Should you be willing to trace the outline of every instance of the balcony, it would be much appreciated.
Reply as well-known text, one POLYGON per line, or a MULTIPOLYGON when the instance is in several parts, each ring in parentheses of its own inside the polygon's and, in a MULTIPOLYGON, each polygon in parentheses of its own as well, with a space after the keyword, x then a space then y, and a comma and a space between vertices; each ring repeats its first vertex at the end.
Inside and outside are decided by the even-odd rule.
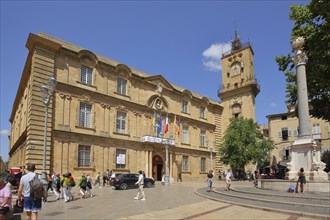
POLYGON ((260 91, 260 86, 256 78, 252 79, 247 81, 245 81, 236 86, 235 85, 231 85, 227 87, 221 86, 218 87, 218 96, 219 98, 221 94, 227 92, 234 90, 236 90, 240 88, 248 86, 252 86, 253 87, 253 91, 256 96, 260 91))

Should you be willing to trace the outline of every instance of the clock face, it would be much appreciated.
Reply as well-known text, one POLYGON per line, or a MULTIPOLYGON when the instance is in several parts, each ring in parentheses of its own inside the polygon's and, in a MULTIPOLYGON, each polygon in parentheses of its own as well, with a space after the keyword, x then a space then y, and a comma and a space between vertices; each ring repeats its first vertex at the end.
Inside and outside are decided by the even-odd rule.
POLYGON ((239 75, 241 70, 241 64, 239 62, 235 62, 230 68, 230 75, 233 76, 239 75))

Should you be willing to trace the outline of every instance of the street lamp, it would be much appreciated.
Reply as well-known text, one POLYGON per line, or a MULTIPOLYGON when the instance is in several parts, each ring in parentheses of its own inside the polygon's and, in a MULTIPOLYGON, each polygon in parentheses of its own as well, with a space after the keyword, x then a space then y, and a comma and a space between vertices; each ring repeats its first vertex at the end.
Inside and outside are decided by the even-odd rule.
POLYGON ((44 133, 44 137, 43 156, 42 177, 42 180, 44 184, 47 184, 46 169, 46 151, 47 133, 48 113, 48 107, 51 99, 55 90, 56 83, 57 83, 55 78, 52 75, 49 79, 48 84, 46 85, 42 85, 40 91, 41 89, 41 95, 43 102, 43 103, 45 106, 45 116, 44 133))
POLYGON ((214 141, 212 145, 211 143, 210 150, 210 169, 213 170, 212 159, 212 154, 214 141))
POLYGON ((160 138, 161 137, 163 142, 165 142, 166 146, 166 161, 165 176, 164 181, 165 179, 165 185, 169 185, 170 181, 169 180, 169 157, 168 155, 169 145, 173 137, 172 133, 171 132, 169 138, 164 138, 163 139, 164 135, 162 131, 160 134, 160 138))

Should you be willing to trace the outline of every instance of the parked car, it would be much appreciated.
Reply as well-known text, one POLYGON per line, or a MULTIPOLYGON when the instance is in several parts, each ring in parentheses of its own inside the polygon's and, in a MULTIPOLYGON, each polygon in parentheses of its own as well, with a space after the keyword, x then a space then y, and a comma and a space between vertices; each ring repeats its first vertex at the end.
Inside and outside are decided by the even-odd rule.
POLYGON ((110 177, 110 186, 115 186, 115 182, 114 184, 116 178, 120 175, 124 174, 122 173, 112 173, 112 175, 110 177))
MULTIPOLYGON (((115 177, 111 177, 110 184, 110 185, 115 187, 117 189, 121 189, 125 190, 128 188, 136 188, 139 186, 135 184, 138 180, 139 174, 131 173, 127 174, 119 174, 116 176, 115 174, 115 177)), ((145 187, 149 188, 154 186, 155 184, 155 182, 153 178, 145 177, 144 180, 144 187, 145 187)))

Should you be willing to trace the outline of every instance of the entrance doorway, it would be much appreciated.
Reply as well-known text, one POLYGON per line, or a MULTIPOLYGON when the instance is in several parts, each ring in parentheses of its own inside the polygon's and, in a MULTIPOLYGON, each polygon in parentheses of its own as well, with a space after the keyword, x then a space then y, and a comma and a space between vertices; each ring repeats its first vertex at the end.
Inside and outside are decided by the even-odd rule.
POLYGON ((152 176, 156 181, 160 181, 162 180, 163 166, 163 161, 161 157, 157 155, 155 155, 152 160, 152 176))

